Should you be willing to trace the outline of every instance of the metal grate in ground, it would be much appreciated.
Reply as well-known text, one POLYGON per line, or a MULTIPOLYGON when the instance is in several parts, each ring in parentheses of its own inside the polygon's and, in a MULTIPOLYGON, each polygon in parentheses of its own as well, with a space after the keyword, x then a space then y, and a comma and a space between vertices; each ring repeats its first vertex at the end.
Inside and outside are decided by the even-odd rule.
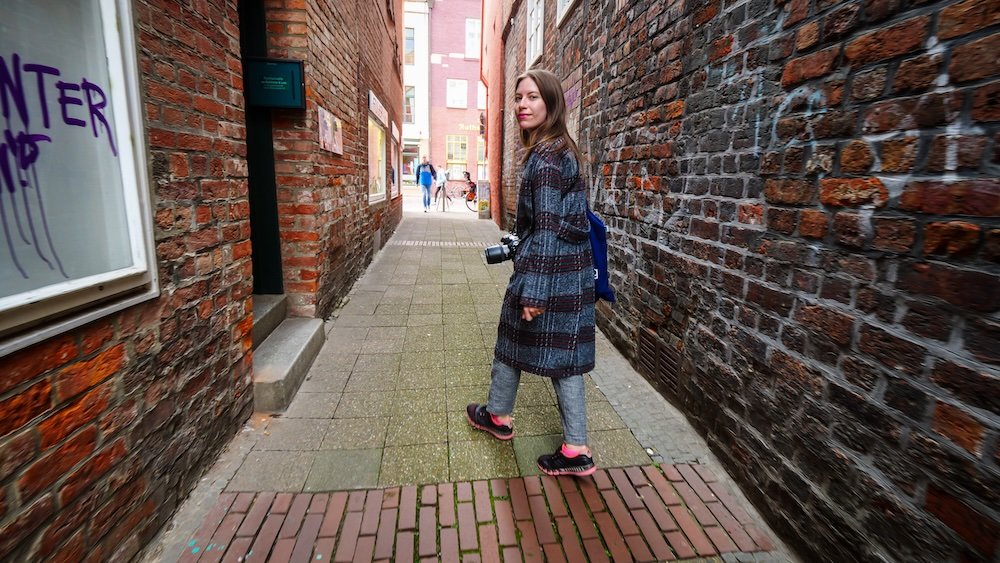
POLYGON ((223 493, 187 547, 180 561, 415 561, 427 559, 445 561, 654 561, 679 560, 772 550, 775 546, 706 466, 681 464, 600 470, 589 478, 536 476, 329 493, 223 493))

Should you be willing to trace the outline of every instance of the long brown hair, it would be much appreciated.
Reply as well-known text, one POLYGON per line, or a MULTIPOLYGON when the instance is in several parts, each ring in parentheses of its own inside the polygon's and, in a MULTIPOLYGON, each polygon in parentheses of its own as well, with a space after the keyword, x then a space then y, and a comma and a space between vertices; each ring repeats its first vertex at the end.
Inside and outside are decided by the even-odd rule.
POLYGON ((577 160, 578 164, 582 164, 579 149, 567 130, 566 121, 566 114, 567 110, 562 86, 560 81, 555 74, 547 70, 541 69, 530 69, 516 78, 515 85, 515 90, 523 79, 530 78, 536 84, 546 109, 546 119, 542 124, 530 130, 521 129, 519 134, 522 145, 527 149, 525 160, 530 156, 534 149, 539 143, 552 140, 562 139, 565 144, 573 153, 577 160))

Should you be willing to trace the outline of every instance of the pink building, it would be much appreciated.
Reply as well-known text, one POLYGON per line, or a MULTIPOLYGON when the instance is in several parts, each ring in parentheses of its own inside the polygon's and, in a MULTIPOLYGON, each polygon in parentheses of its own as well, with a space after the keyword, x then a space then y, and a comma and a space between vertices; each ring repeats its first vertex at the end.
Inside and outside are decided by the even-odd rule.
POLYGON ((429 20, 430 52, 429 84, 430 98, 430 157, 436 168, 449 170, 451 180, 460 179, 463 171, 469 171, 474 180, 486 178, 485 149, 481 127, 486 105, 485 89, 480 82, 481 0, 437 0, 432 6, 429 20))

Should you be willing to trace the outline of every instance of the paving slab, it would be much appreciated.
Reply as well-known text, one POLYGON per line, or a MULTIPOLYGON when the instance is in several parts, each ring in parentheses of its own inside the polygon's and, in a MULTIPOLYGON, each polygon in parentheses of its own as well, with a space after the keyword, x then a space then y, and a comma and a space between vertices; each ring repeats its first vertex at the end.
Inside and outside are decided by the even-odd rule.
POLYGON ((383 451, 380 447, 371 449, 323 451, 316 452, 314 460, 302 490, 316 492, 368 488, 377 487, 383 451))

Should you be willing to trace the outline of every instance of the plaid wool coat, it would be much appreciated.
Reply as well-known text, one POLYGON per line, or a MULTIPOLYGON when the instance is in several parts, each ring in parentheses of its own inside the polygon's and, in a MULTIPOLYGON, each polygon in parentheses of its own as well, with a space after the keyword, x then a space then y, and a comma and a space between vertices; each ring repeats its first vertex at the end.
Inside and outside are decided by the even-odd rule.
POLYGON ((521 239, 513 260, 514 269, 503 302, 494 357, 504 363, 527 372, 549 377, 561 377, 583 374, 593 369, 595 361, 595 312, 594 271, 589 236, 589 222, 586 216, 587 188, 573 153, 561 140, 538 144, 525 164, 519 188, 515 231, 521 239), (545 313, 529 322, 520 319, 524 305, 543 308, 545 313))

